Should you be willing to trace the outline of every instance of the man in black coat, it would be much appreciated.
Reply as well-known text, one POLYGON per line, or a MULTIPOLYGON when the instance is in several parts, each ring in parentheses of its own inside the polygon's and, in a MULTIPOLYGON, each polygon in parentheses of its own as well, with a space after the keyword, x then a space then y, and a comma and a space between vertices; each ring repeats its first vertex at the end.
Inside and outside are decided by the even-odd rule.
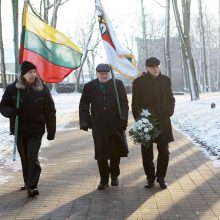
POLYGON ((97 189, 102 190, 108 188, 109 174, 111 177, 111 185, 116 187, 119 183, 118 178, 120 172, 119 166, 120 162, 120 157, 126 157, 128 153, 127 141, 124 132, 126 130, 128 117, 128 102, 126 92, 123 83, 119 80, 115 80, 121 111, 121 115, 120 117, 119 112, 113 79, 111 79, 111 67, 107 64, 99 64, 96 68, 97 79, 91 81, 85 85, 82 94, 79 107, 80 129, 88 131, 88 127, 92 129, 93 138, 95 147, 95 158, 97 162, 101 179, 97 189), (108 162, 110 159, 110 165, 108 162))
POLYGON ((38 157, 39 150, 41 145, 42 137, 45 132, 45 124, 47 129, 47 140, 54 140, 56 129, 56 112, 54 103, 48 88, 42 83, 37 74, 37 68, 32 62, 24 61, 21 66, 21 73, 16 81, 7 87, 3 95, 0 105, 0 111, 2 115, 10 119, 10 130, 13 135, 15 131, 15 119, 18 115, 18 123, 17 146, 21 160, 24 182, 24 186, 20 188, 23 190, 27 189, 29 198, 40 194, 37 187, 41 172, 41 168, 38 157), (18 90, 20 94, 18 109, 16 106, 18 90))
POLYGON ((146 64, 147 73, 135 79, 133 83, 132 106, 132 112, 135 120, 138 120, 140 112, 144 109, 148 109, 155 115, 159 122, 159 126, 161 131, 161 135, 156 140, 158 152, 157 164, 157 168, 155 173, 155 167, 153 161, 154 156, 153 153, 153 144, 147 148, 143 145, 141 148, 143 163, 144 170, 147 177, 145 188, 153 188, 155 179, 157 178, 157 181, 162 189, 167 189, 167 184, 165 178, 169 160, 169 154, 168 143, 174 141, 173 137, 171 124, 170 117, 173 115, 175 103, 175 99, 172 92, 171 86, 171 82, 170 78, 160 73, 160 62, 156 57, 151 57, 146 60, 145 66, 146 64))

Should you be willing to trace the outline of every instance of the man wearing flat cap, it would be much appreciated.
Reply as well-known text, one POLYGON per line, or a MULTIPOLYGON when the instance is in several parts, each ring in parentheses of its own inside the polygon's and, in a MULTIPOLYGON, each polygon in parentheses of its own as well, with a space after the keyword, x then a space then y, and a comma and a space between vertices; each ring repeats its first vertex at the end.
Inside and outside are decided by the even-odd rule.
POLYGON ((79 107, 80 129, 87 131, 91 127, 95 148, 95 158, 97 161, 100 177, 100 183, 98 186, 98 190, 105 190, 108 186, 109 180, 109 176, 111 176, 111 186, 118 186, 119 182, 118 177, 120 173, 119 163, 120 165, 120 157, 126 157, 128 153, 127 142, 124 133, 125 129, 126 131, 128 116, 128 102, 126 92, 123 84, 121 80, 115 80, 117 90, 121 109, 121 117, 119 113, 113 79, 111 77, 111 67, 107 64, 99 64, 96 68, 97 79, 91 81, 85 85, 82 94, 79 107))
POLYGON ((157 145, 158 155, 157 161, 157 165, 156 170, 153 160, 154 157, 153 152, 153 142, 149 147, 141 146, 141 150, 144 170, 146 175, 147 181, 144 188, 153 188, 155 179, 156 179, 162 189, 167 189, 167 183, 165 179, 167 169, 169 160, 169 150, 168 143, 174 141, 173 137, 170 118, 174 114, 175 99, 174 99, 171 87, 171 82, 170 78, 162 74, 160 70, 160 60, 155 57, 151 57, 146 60, 145 64, 147 72, 140 77, 136 78, 133 83, 132 102, 132 111, 134 119, 138 121, 142 109, 147 109, 155 115, 159 123, 159 127, 161 131, 160 136, 154 141, 157 145))
POLYGON ((41 168, 38 157, 39 150, 41 145, 42 137, 45 132, 45 125, 47 130, 47 140, 54 140, 56 129, 56 112, 54 103, 48 88, 43 83, 38 76, 37 72, 37 68, 32 62, 24 61, 21 66, 21 72, 16 81, 10 85, 8 85, 3 95, 0 105, 0 111, 2 115, 10 119, 10 130, 11 134, 15 134, 15 119, 18 115, 18 123, 17 146, 21 160, 24 183, 20 190, 27 190, 29 198, 40 194, 37 188, 41 172, 41 168), (19 106, 16 103, 18 98, 19 106))

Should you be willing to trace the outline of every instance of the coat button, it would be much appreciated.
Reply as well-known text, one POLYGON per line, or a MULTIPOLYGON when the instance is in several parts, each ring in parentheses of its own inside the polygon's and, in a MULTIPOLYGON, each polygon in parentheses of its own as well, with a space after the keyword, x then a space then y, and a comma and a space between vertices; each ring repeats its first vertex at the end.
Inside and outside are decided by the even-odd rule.
POLYGON ((106 110, 106 107, 104 107, 104 110, 106 110))

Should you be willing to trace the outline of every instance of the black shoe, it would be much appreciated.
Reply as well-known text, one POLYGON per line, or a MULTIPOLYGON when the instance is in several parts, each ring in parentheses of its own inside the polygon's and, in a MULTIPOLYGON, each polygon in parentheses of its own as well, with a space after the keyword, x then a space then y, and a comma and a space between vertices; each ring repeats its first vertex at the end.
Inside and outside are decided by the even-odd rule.
POLYGON ((22 186, 21 185, 20 190, 26 190, 28 188, 26 186, 22 186))
POLYGON ((161 178, 157 178, 157 182, 159 183, 161 189, 166 189, 167 187, 167 181, 166 183, 165 179, 161 178))
POLYGON ((98 186, 98 190, 104 190, 108 187, 108 183, 100 183, 98 186))
POLYGON ((36 197, 34 196, 39 195, 39 192, 37 188, 31 189, 30 187, 28 190, 28 197, 36 197))
POLYGON ((111 180, 111 185, 114 186, 118 186, 119 184, 119 182, 118 177, 112 177, 111 180))
POLYGON ((145 184, 144 188, 150 188, 154 187, 154 180, 147 180, 146 184, 145 184))

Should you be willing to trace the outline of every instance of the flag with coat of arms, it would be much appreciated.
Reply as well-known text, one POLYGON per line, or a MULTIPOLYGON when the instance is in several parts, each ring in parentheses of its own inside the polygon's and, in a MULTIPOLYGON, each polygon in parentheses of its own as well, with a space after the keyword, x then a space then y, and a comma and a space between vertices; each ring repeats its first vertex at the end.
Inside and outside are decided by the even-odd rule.
POLYGON ((111 24, 101 4, 100 0, 95 0, 96 14, 97 12, 98 17, 99 25, 104 46, 106 53, 107 58, 109 63, 115 71, 126 76, 131 79, 133 79, 137 77, 138 73, 138 71, 134 62, 134 55, 132 54, 126 49, 121 46, 114 32, 111 24))

